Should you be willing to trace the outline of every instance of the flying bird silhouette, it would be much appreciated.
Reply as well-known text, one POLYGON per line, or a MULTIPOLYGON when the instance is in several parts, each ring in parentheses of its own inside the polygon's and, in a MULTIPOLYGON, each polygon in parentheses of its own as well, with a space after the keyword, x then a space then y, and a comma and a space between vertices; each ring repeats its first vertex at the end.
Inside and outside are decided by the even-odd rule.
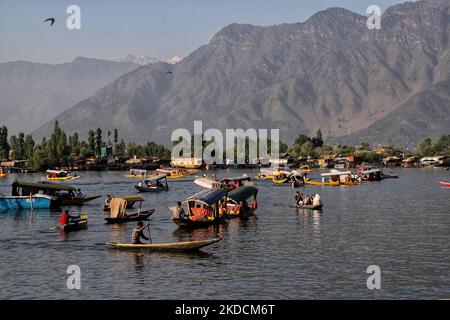
POLYGON ((50 21, 50 26, 52 26, 55 22, 55 18, 48 18, 42 22, 46 22, 50 21))

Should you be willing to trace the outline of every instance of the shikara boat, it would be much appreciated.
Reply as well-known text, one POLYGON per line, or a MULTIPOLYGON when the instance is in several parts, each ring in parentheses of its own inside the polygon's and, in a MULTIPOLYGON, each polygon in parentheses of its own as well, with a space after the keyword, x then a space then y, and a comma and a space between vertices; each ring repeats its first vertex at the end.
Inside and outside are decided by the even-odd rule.
POLYGON ((226 217, 229 218, 248 217, 254 214, 254 212, 257 208, 257 199, 258 189, 253 186, 242 186, 228 193, 226 200, 226 217), (253 201, 250 206, 247 201, 247 200, 253 197, 253 201))
POLYGON ((187 216, 181 217, 176 216, 172 217, 172 221, 181 227, 195 228, 221 224, 225 222, 225 214, 221 215, 219 211, 222 202, 227 194, 225 190, 221 189, 206 189, 190 197, 186 200, 183 203, 186 209, 187 216))
POLYGON ((67 233, 70 232, 82 230, 87 228, 88 220, 86 215, 82 215, 81 214, 80 219, 73 219, 67 224, 63 226, 61 226, 61 231, 63 231, 67 233))
POLYGON ((8 171, 6 169, 0 168, 0 178, 5 177, 8 175, 8 171))
POLYGON ((0 195, 0 211, 15 210, 26 210, 49 209, 52 207, 52 202, 56 200, 55 198, 47 195, 36 194, 38 195, 22 196, 8 196, 0 195))
POLYGON ((100 197, 101 196, 92 196, 90 197, 82 194, 80 190, 68 185, 59 184, 46 182, 39 183, 27 182, 23 182, 17 181, 12 184, 12 195, 19 196, 27 196, 37 194, 43 194, 50 195, 56 199, 52 202, 52 207, 64 206, 73 205, 81 205, 87 202, 91 201, 100 197))
POLYGON ((117 243, 111 242, 105 244, 113 248, 119 249, 130 250, 162 251, 196 251, 200 249, 218 242, 222 240, 220 237, 215 239, 198 241, 180 242, 175 243, 153 244, 137 244, 121 243, 117 243))
POLYGON ((251 181, 251 177, 250 177, 246 175, 241 175, 243 176, 235 177, 223 178, 218 181, 222 183, 226 191, 230 191, 238 188, 246 184, 251 181))
POLYGON ((273 174, 279 170, 275 168, 261 168, 258 173, 258 174, 255 178, 259 180, 272 180, 273 178, 273 174))
MULTIPOLYGON (((126 201, 126 209, 131 209, 134 207, 135 203, 140 203, 143 201, 142 197, 133 195, 131 196, 125 196, 119 197, 126 201)), ((105 212, 109 212, 110 210, 110 200, 117 197, 111 196, 108 201, 108 198, 104 206, 104 210, 105 212)))
POLYGON ((358 174, 361 178, 362 181, 381 181, 382 179, 382 170, 380 169, 369 169, 367 170, 359 171, 358 174))
POLYGON ((440 181, 438 183, 443 186, 449 188, 450 188, 450 182, 446 182, 440 181))
POLYGON ((116 197, 118 198, 112 198, 110 202, 110 215, 104 218, 107 223, 122 223, 126 222, 146 220, 154 213, 155 209, 141 211, 142 202, 145 201, 143 198, 138 197, 134 197, 134 202, 140 202, 140 207, 137 212, 130 214, 126 214, 127 202, 126 198, 116 197))
POLYGON ((129 178, 139 178, 144 179, 149 177, 152 175, 149 175, 147 170, 137 169, 131 169, 126 177, 129 178))
POLYGON ((319 204, 321 205, 315 205, 317 206, 311 205, 294 205, 293 207, 298 209, 302 209, 317 210, 321 210, 323 208, 323 204, 319 204))
POLYGON ((305 173, 309 173, 313 171, 311 167, 308 165, 303 165, 305 166, 301 166, 298 171, 305 173))
POLYGON ((291 181, 291 177, 293 174, 294 173, 290 171, 280 170, 282 171, 278 171, 273 174, 273 180, 272 178, 273 183, 278 185, 285 184, 289 184, 291 181))
POLYGON ((46 173, 46 179, 51 181, 54 180, 72 180, 79 179, 82 177, 75 174, 76 175, 72 175, 71 176, 70 171, 62 170, 47 170, 46 173))
POLYGON ((321 174, 322 180, 321 182, 314 181, 309 179, 305 180, 305 184, 320 186, 350 186, 359 185, 359 182, 353 180, 351 171, 346 171, 344 172, 336 170, 330 170, 330 173, 325 173, 321 174))
POLYGON ((198 173, 198 170, 189 170, 181 168, 167 168, 163 169, 157 169, 155 174, 159 175, 163 174, 167 176, 167 179, 172 180, 179 179, 188 176, 193 175, 198 173))
POLYGON ((166 175, 159 175, 141 182, 135 186, 136 189, 141 192, 156 192, 167 191, 170 189, 169 188, 166 175))
POLYGON ((386 174, 383 172, 382 171, 381 178, 382 179, 397 179, 399 178, 399 174, 391 172, 387 174, 386 174))

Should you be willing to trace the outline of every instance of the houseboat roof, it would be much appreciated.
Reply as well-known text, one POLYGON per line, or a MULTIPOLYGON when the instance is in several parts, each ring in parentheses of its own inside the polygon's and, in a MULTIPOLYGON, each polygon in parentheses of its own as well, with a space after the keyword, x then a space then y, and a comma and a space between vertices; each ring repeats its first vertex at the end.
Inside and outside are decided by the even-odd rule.
POLYGON ((340 171, 334 170, 329 173, 322 173, 321 176, 323 177, 336 176, 345 175, 349 175, 353 173, 350 171, 346 171, 342 172, 340 171))
POLYGON ((207 205, 210 206, 215 203, 222 199, 226 196, 226 192, 222 189, 216 189, 208 189, 200 192, 188 198, 185 202, 192 201, 197 201, 202 202, 207 205))
POLYGON ((61 190, 72 191, 77 189, 73 187, 72 186, 59 184, 51 183, 42 183, 26 182, 16 181, 12 184, 13 188, 23 187, 36 189, 43 190, 61 190))
POLYGON ((141 202, 145 201, 142 197, 138 196, 122 196, 120 197, 113 197, 116 198, 120 198, 128 202, 141 202))
POLYGON ((144 180, 147 182, 155 182, 165 179, 167 176, 164 174, 160 174, 162 175, 157 175, 157 176, 144 180))
POLYGON ((228 197, 230 199, 234 202, 236 203, 240 203, 250 198, 258 193, 258 189, 256 187, 250 186, 242 186, 238 188, 229 192, 228 197))
POLYGON ((201 187, 209 189, 216 188, 221 188, 223 184, 220 182, 207 178, 199 178, 194 181, 195 184, 201 187))

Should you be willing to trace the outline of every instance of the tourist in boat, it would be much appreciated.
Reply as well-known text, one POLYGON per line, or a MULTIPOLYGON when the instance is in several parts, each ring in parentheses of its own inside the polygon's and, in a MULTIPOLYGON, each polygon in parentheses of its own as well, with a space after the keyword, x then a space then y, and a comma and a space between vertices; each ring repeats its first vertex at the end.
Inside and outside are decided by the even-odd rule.
POLYGON ((107 198, 106 196, 104 207, 105 209, 109 209, 111 200, 112 200, 112 196, 111 195, 107 195, 107 198))
POLYGON ((182 204, 179 200, 177 203, 177 206, 175 210, 175 214, 177 218, 182 219, 186 219, 187 217, 185 213, 183 206, 182 208, 182 204))
POLYGON ((313 205, 314 206, 320 206, 321 204, 321 199, 319 194, 317 194, 314 196, 313 205))
POLYGON ((150 240, 151 243, 150 232, 149 230, 149 237, 144 236, 144 232, 145 228, 149 227, 149 224, 144 225, 142 221, 139 221, 134 229, 133 228, 132 235, 132 243, 135 244, 142 244, 141 239, 142 238, 146 240, 150 240))
POLYGON ((294 199, 295 205, 300 205, 300 202, 304 201, 303 200, 301 192, 297 191, 295 195, 295 201, 294 199))
POLYGON ((60 216, 60 225, 62 226, 66 225, 71 222, 72 219, 78 219, 80 218, 79 214, 78 216, 73 216, 69 215, 69 214, 68 210, 64 210, 64 211, 60 216))

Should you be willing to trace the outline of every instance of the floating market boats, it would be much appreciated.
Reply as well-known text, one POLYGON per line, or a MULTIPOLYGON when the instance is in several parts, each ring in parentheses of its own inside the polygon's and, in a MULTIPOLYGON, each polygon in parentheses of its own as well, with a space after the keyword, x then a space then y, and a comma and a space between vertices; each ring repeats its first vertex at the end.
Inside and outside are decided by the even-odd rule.
POLYGON ((242 186, 236 189, 235 189, 228 193, 226 200, 226 218, 248 217, 254 214, 254 212, 257 208, 257 199, 258 189, 253 186, 242 186), (247 199, 253 198, 252 202, 249 206, 247 199))
POLYGON ((150 216, 154 213, 155 209, 144 210, 144 211, 141 210, 142 204, 145 200, 143 198, 135 196, 132 199, 133 204, 139 201, 140 207, 137 212, 130 214, 126 214, 127 204, 128 201, 126 197, 116 197, 111 199, 109 203, 110 211, 109 215, 105 219, 107 223, 121 223, 133 221, 147 220, 150 216))
POLYGON ((164 251, 174 252, 181 251, 196 251, 200 249, 218 242, 222 240, 221 238, 214 238, 216 239, 197 241, 181 242, 173 243, 151 244, 141 244, 119 243, 109 242, 105 244, 116 249, 132 250, 136 250, 157 251, 159 252, 164 251))
POLYGON ((139 169, 130 169, 129 173, 125 176, 128 178, 147 178, 149 177, 148 172, 147 170, 139 169))
POLYGON ((186 209, 187 215, 183 217, 176 216, 172 217, 172 221, 181 227, 191 227, 189 228, 203 227, 225 223, 225 215, 220 213, 220 209, 223 199, 227 194, 225 190, 221 189, 206 189, 190 197, 182 203, 186 209))
POLYGON ((52 207, 52 203, 56 200, 54 197, 46 195, 40 194, 33 195, 27 196, 6 196, 0 194, 0 211, 15 210, 28 210, 49 209, 52 207))
POLYGON ((171 180, 174 179, 179 179, 188 176, 194 175, 198 173, 198 170, 191 170, 180 168, 162 168, 156 170, 156 174, 159 175, 163 174, 167 176, 167 179, 171 180))
POLYGON ((72 180, 79 179, 82 177, 75 174, 76 175, 72 175, 71 176, 70 171, 64 170, 47 170, 46 173, 46 179, 49 180, 72 180))
POLYGON ((72 205, 81 205, 85 203, 96 199, 101 196, 87 196, 81 193, 81 190, 68 185, 45 182, 40 183, 26 182, 15 181, 12 185, 12 196, 26 196, 39 194, 43 194, 48 195, 53 197, 54 199, 51 204, 52 208, 53 207, 72 205))
POLYGON ((169 189, 168 183, 167 180, 167 176, 163 174, 164 175, 159 175, 141 182, 135 186, 136 189, 141 192, 155 192, 168 191, 169 189))
POLYGON ((330 170, 330 173, 325 173, 321 174, 322 180, 321 182, 314 181, 309 179, 304 181, 306 184, 320 186, 349 186, 358 185, 359 183, 353 180, 352 173, 351 171, 344 171, 344 172, 336 170, 330 170))

